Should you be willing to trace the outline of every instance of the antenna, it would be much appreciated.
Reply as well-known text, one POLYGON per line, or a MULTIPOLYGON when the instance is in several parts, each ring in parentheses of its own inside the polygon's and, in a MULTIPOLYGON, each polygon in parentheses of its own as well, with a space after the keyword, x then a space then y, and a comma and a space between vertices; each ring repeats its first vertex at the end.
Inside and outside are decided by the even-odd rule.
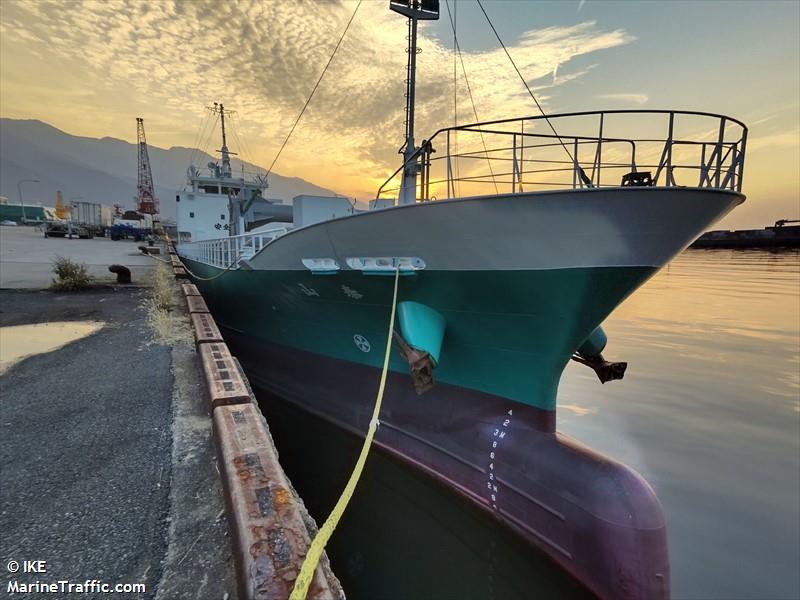
MULTIPOLYGON (((222 136, 222 146, 220 150, 217 151, 221 153, 222 161, 222 168, 220 176, 224 178, 232 178, 232 173, 230 159, 230 155, 237 155, 237 153, 229 151, 227 145, 225 121, 226 111, 223 104, 215 102, 214 103, 213 107, 207 107, 212 113, 220 115, 222 136)), ((227 113, 228 117, 236 113, 235 112, 229 110, 227 113)))
POLYGON ((143 122, 143 118, 137 118, 138 165, 137 182, 137 195, 136 199, 137 211, 141 214, 149 214, 151 215, 159 213, 159 203, 157 198, 155 198, 153 181, 148 152, 143 122))
POLYGON ((417 149, 414 140, 414 125, 416 57, 421 50, 416 47, 417 33, 417 21, 422 20, 439 20, 439 0, 390 0, 390 9, 407 17, 409 30, 407 51, 408 56, 406 86, 405 129, 405 142, 400 151, 404 158, 404 166, 399 196, 399 204, 412 204, 416 202, 416 189, 417 175, 420 171, 418 160, 413 158, 417 149))

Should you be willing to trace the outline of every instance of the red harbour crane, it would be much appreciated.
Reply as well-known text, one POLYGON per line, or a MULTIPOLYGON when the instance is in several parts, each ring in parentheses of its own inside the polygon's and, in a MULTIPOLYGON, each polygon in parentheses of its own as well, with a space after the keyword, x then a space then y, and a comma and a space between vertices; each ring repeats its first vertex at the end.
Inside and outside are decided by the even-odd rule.
POLYGON ((148 214, 153 215, 159 213, 159 202, 155 195, 153 181, 144 129, 143 118, 137 118, 138 165, 136 208, 140 214, 148 214))

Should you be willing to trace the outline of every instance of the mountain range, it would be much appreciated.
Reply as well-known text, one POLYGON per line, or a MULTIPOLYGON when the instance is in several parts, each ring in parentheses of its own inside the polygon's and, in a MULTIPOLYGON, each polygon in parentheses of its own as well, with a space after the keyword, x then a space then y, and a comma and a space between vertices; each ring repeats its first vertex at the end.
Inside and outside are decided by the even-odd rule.
MULTIPOLYGON (((41 121, 0 118, 0 196, 6 196, 11 204, 19 202, 18 182, 24 179, 37 179, 40 183, 25 185, 22 191, 26 204, 55 205, 56 191, 61 189, 65 202, 75 199, 109 205, 120 204, 128 208, 134 208, 137 182, 137 145, 115 138, 95 138, 74 136, 41 121)), ((198 150, 184 147, 163 148, 148 146, 156 196, 160 199, 161 213, 164 218, 175 219, 175 193, 185 185, 187 168, 193 155, 195 166, 205 167, 207 163, 218 159, 198 150)), ((271 173, 267 197, 288 200, 299 194, 336 195, 333 191, 318 186, 299 178, 286 177, 271 173)), ((241 171, 241 164, 249 172, 264 172, 264 168, 232 159, 232 170, 234 174, 241 171)))

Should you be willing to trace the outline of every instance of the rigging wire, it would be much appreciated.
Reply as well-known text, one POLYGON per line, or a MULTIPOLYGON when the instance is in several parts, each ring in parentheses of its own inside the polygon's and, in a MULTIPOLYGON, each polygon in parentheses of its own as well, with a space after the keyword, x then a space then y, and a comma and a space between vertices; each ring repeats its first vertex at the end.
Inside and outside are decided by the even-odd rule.
MULTIPOLYGON (((457 26, 457 0, 453 0, 453 15, 452 19, 453 29, 453 95, 454 117, 454 127, 458 126, 457 82, 457 38, 456 34, 457 26)), ((456 157, 455 164, 455 172, 456 178, 452 186, 454 195, 456 194, 455 185, 458 182, 459 191, 457 195, 460 196, 460 173, 458 155, 458 130, 453 130, 453 149, 456 157)), ((449 2, 447 6, 449 13, 449 2)))
POLYGON ((239 116, 234 113, 235 117, 235 134, 241 130, 241 135, 236 135, 237 141, 241 146, 245 156, 250 164, 257 169, 261 168, 254 163, 255 158, 251 150, 243 130, 239 116))
POLYGON ((199 145, 205 134, 205 130, 211 120, 211 113, 206 111, 205 117, 201 120, 192 145, 192 152, 190 158, 190 164, 193 164, 199 150, 199 145))
MULTIPOLYGON (((457 37, 455 24, 450 11, 449 0, 445 0, 447 11, 454 37, 454 41, 463 72, 468 93, 476 122, 480 122, 476 108, 470 84, 469 83, 463 57, 457 37)), ((483 132, 479 130, 481 140, 489 169, 494 185, 496 194, 499 194, 499 192, 491 164, 491 159, 490 159, 483 132)))
POLYGON ((244 162, 246 159, 253 167, 253 157, 247 144, 245 139, 245 135, 240 124, 241 123, 237 113, 233 112, 231 120, 231 129, 236 143, 240 152, 240 162, 244 162))
POLYGON ((288 142, 296 127, 303 115, 334 58, 345 36, 359 9, 363 0, 359 0, 347 24, 319 78, 313 88, 309 96, 291 128, 286 138, 281 146, 267 171, 266 175, 269 176, 274 166, 288 142))
MULTIPOLYGON (((246 151, 244 145, 240 139, 237 131, 238 129, 238 122, 235 122, 234 119, 229 117, 230 124, 229 128, 239 151, 239 161, 243 173, 244 171, 244 162, 245 158, 250 155, 246 151)), ((232 115, 236 113, 228 113, 232 115)))
POLYGON ((194 154, 197 144, 199 140, 200 133, 204 124, 206 120, 205 115, 198 123, 198 127, 192 139, 191 145, 189 147, 192 151, 190 155, 190 164, 192 163, 194 154))
POLYGON ((547 123, 555 136, 557 137, 560 143, 573 165, 575 165, 582 180, 588 187, 592 187, 592 183, 586 175, 582 168, 576 162, 563 140, 558 134, 555 128, 514 61, 482 4, 481 0, 476 0, 479 7, 483 13, 489 25, 498 41, 519 77, 547 123))
MULTIPOLYGON (((453 0, 453 16, 450 18, 453 31, 453 86, 454 127, 458 125, 457 98, 457 40, 456 36, 457 12, 457 0, 453 0)), ((448 12, 449 15, 449 2, 446 0, 448 12)))
POLYGON ((210 143, 212 137, 216 129, 217 122, 219 121, 219 116, 218 113, 212 124, 210 129, 207 134, 204 141, 202 142, 202 146, 198 149, 202 152, 208 154, 207 150, 210 143))

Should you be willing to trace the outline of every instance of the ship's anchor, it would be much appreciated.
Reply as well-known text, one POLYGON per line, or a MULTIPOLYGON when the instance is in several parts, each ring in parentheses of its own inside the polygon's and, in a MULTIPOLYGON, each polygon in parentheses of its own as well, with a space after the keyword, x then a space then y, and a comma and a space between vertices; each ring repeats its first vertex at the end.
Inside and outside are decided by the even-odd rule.
POLYGON ((602 384, 610 381, 623 379, 627 366, 627 362, 610 362, 605 360, 602 355, 602 351, 605 347, 607 343, 607 337, 601 326, 598 326, 587 338, 579 348, 572 355, 572 359, 593 369, 602 384))
POLYGON ((399 329, 393 330, 393 337, 409 365, 412 381, 417 394, 421 395, 432 388, 434 384, 433 370, 439 363, 446 326, 446 319, 434 309, 424 304, 413 301, 405 301, 398 304, 397 309, 399 329))
POLYGON ((411 377, 416 392, 419 396, 423 394, 434 386, 433 371, 433 365, 430 354, 427 352, 413 349, 395 329, 393 335, 395 341, 404 357, 409 364, 411 377))
POLYGON ((593 369, 597 375, 601 383, 605 383, 610 381, 623 379, 627 366, 627 362, 610 362, 605 360, 601 354, 596 356, 584 356, 579 351, 572 355, 572 359, 593 369))

